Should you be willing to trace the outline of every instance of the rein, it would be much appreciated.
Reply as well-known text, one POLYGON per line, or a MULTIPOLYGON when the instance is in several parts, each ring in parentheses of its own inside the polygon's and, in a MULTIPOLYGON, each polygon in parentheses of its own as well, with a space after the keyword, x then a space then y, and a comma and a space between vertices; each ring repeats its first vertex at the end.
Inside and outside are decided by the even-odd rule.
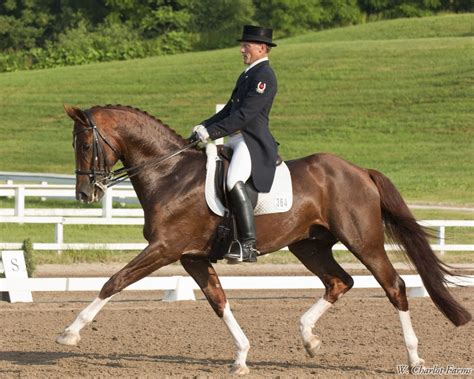
POLYGON ((120 158, 119 153, 105 137, 101 134, 96 125, 89 110, 84 111, 87 117, 89 126, 78 132, 74 133, 74 136, 90 130, 92 130, 93 136, 93 158, 93 162, 89 171, 85 171, 77 169, 75 171, 76 175, 88 175, 92 183, 103 191, 113 186, 139 174, 144 167, 155 166, 167 161, 192 147, 196 146, 199 142, 199 140, 193 142, 163 157, 158 157, 150 160, 142 164, 127 168, 124 167, 110 172, 109 163, 100 143, 100 139, 120 158), (100 162, 102 157, 104 170, 100 170, 100 162), (99 167, 96 166, 99 162, 99 167))
POLYGON ((102 185, 107 188, 117 184, 129 178, 131 178, 139 174, 142 169, 149 166, 156 166, 176 156, 192 147, 196 146, 199 140, 189 144, 178 150, 165 156, 152 159, 140 165, 128 168, 124 167, 113 171, 109 173, 107 177, 104 178, 96 184, 100 187, 102 185))

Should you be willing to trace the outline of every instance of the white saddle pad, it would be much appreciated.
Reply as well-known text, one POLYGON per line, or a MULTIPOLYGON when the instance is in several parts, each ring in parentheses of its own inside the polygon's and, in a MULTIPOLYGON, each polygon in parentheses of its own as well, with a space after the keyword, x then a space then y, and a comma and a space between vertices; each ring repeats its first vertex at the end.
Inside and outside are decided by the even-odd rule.
MULTIPOLYGON (((257 204, 254 210, 254 215, 259 215, 285 212, 292 208, 293 199, 291 175, 287 166, 284 162, 277 167, 274 180, 271 189, 269 193, 259 193, 257 204)), ((208 206, 216 215, 223 216, 225 211, 227 210, 217 196, 215 186, 216 162, 220 160, 217 153, 217 148, 215 144, 211 142, 206 145, 207 161, 206 172, 205 195, 208 206)))

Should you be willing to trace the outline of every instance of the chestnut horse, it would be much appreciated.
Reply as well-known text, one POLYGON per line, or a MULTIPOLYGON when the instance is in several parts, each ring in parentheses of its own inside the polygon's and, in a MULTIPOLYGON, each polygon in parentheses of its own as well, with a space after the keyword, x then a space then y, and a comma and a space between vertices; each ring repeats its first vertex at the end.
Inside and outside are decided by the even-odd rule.
MULTIPOLYGON (((144 235, 149 244, 144 250, 107 281, 94 301, 85 308, 57 340, 61 344, 76 345, 80 339, 79 331, 92 320, 113 295, 158 269, 179 260, 185 269, 197 282, 215 312, 225 323, 235 343, 236 357, 231 369, 231 373, 244 374, 249 372, 246 362, 249 342, 233 315, 216 273, 208 257, 214 234, 221 219, 210 211, 205 202, 204 188, 206 167, 206 155, 202 150, 186 149, 188 142, 159 120, 140 110, 125 106, 95 106, 87 111, 65 105, 66 112, 74 121, 74 145, 76 161, 76 198, 87 202, 98 201, 103 195, 103 185, 113 165, 119 160, 133 173, 131 181, 145 214, 144 235), (165 157, 159 165, 149 164, 158 158, 165 157)), ((300 318, 300 329, 304 345, 309 355, 313 357, 321 345, 320 338, 311 332, 316 322, 337 300, 353 286, 353 280, 335 260, 332 253, 332 246, 340 241, 367 267, 384 290, 389 300, 399 312, 410 367, 423 364, 417 352, 418 341, 411 324, 404 282, 394 269, 384 249, 384 226, 388 235, 401 246, 419 273, 432 300, 442 313, 456 326, 466 324, 472 317, 451 295, 446 286, 445 274, 451 274, 430 248, 425 231, 418 225, 401 196, 389 179, 377 171, 358 167, 336 156, 328 154, 317 154, 287 162, 292 177, 294 196, 293 207, 287 212, 256 217, 258 249, 263 255, 287 247, 307 268, 321 279, 326 289, 324 295, 300 318)))

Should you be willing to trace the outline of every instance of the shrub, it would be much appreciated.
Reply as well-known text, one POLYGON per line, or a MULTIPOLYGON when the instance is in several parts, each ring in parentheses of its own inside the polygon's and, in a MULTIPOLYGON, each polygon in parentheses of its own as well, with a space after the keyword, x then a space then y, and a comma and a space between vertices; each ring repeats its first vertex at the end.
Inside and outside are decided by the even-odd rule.
POLYGON ((28 276, 28 277, 32 277, 34 273, 36 268, 36 264, 33 256, 33 252, 34 252, 32 243, 31 239, 27 239, 23 241, 23 245, 22 249, 23 249, 26 268, 28 276))
POLYGON ((90 32, 85 23, 80 23, 76 28, 68 30, 60 35, 56 43, 46 42, 44 48, 35 48, 25 51, 12 52, 7 54, 0 54, 0 72, 20 70, 24 69, 49 68, 59 66, 78 65, 96 62, 131 59, 164 54, 172 54, 191 50, 191 34, 183 32, 170 32, 160 37, 146 40, 141 37, 138 32, 122 24, 111 24, 90 32))

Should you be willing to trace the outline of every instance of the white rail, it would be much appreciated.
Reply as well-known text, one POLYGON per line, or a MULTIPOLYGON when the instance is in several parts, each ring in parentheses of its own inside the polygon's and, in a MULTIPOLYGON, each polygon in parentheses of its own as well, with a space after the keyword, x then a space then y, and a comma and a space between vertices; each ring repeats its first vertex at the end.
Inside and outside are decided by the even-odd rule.
MULTIPOLYGON (((146 247, 146 243, 64 243, 64 225, 143 225, 144 221, 143 217, 124 218, 116 217, 112 218, 94 217, 34 217, 0 216, 0 223, 37 224, 55 224, 55 241, 52 243, 34 243, 32 247, 36 250, 55 250, 59 251, 66 250, 141 250, 146 247)), ((438 238, 438 243, 430 245, 433 250, 442 252, 449 251, 474 251, 474 244, 446 244, 445 233, 446 227, 474 227, 474 220, 421 220, 419 224, 430 227, 436 227, 439 229, 438 238)), ((0 242, 0 249, 17 249, 21 248, 21 243, 4 243, 0 242)), ((387 244, 385 247, 387 251, 398 250, 397 246, 387 244)), ((347 250, 347 248, 341 244, 334 245, 334 250, 347 250)))
MULTIPOLYGON (((39 292, 56 291, 99 291, 108 279, 104 277, 94 278, 39 278, 17 279, 0 279, 0 292, 21 291, 35 291, 39 292)), ((226 290, 253 290, 298 289, 325 289, 323 284, 316 276, 251 276, 247 277, 229 276, 220 276, 222 287, 226 290)), ((172 277, 149 277, 142 279, 125 289, 128 290, 165 290, 164 300, 174 301, 179 300, 195 300, 194 291, 200 289, 191 277, 174 276, 172 277)), ((408 290, 408 295, 412 297, 423 297, 428 295, 419 275, 401 275, 408 290)), ((359 275, 354 277, 354 288, 380 288, 380 286, 372 275, 359 275)), ((464 277, 449 277, 450 282, 465 286, 474 286, 474 275, 464 277)))
POLYGON ((56 198, 75 199, 75 185, 38 185, 32 184, 8 185, 0 185, 0 197, 7 197, 16 199, 14 208, 4 208, 0 209, 0 216, 15 216, 19 217, 30 216, 76 216, 81 217, 100 216, 108 218, 115 216, 127 216, 131 217, 144 215, 142 209, 113 209, 113 199, 116 198, 120 201, 128 200, 128 202, 138 203, 135 191, 132 186, 118 186, 107 190, 102 200, 102 209, 65 209, 61 210, 55 209, 33 209, 25 207, 25 199, 28 197, 39 197, 43 199, 50 198, 56 198))
MULTIPOLYGON (((69 250, 86 249, 125 250, 141 250, 147 245, 143 243, 99 243, 95 244, 81 243, 64 243, 64 225, 78 225, 82 224, 95 225, 143 225, 143 210, 139 208, 113 208, 113 199, 121 201, 125 199, 137 202, 136 195, 131 186, 118 186, 107 190, 102 202, 102 208, 90 209, 37 209, 25 207, 25 198, 30 197, 53 198, 75 198, 75 185, 69 185, 7 184, 0 186, 0 197, 15 197, 15 208, 0 208, 0 222, 7 223, 43 223, 55 225, 55 243, 34 243, 34 248, 38 250, 69 250)), ((435 251, 474 251, 474 244, 447 244, 445 236, 447 227, 474 227, 474 221, 468 220, 427 220, 419 222, 423 225, 438 228, 438 243, 431 246, 435 251)), ((20 243, 4 243, 0 243, 0 248, 7 249, 15 249, 21 247, 20 243)), ((347 250, 343 245, 339 244, 335 246, 335 250, 347 250)), ((387 250, 395 250, 394 246, 386 245, 387 250)))

